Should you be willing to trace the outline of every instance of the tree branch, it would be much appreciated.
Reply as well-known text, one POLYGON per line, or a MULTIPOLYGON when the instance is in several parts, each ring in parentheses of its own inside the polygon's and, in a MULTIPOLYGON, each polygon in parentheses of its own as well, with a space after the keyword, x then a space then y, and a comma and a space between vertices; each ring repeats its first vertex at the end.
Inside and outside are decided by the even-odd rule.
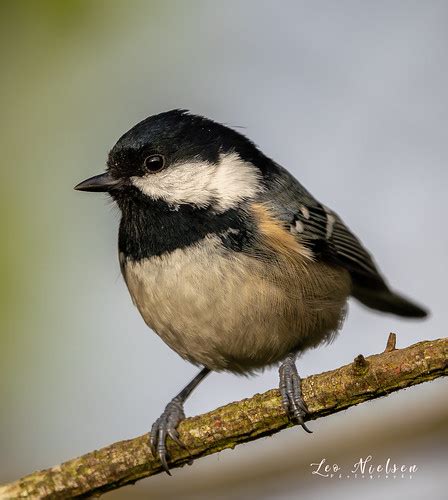
MULTIPOLYGON (((448 375, 448 338, 420 342, 404 349, 396 350, 395 345, 395 334, 390 334, 385 352, 365 358, 359 354, 352 363, 335 370, 311 376, 303 380, 302 387, 303 397, 310 411, 309 419, 315 419, 338 412, 368 400, 374 399, 407 387, 448 375)), ((0 499, 21 498, 45 499, 56 498, 83 498, 118 488, 162 471, 159 462, 152 457, 148 445, 148 434, 130 440, 118 442, 46 470, 35 472, 15 482, 0 486, 0 499)), ((187 419, 179 425, 180 437, 190 451, 190 455, 170 440, 169 447, 172 458, 169 465, 173 468, 184 465, 191 458, 196 459, 279 431, 291 425, 282 408, 278 390, 271 390, 263 394, 219 408, 206 414, 187 419)))

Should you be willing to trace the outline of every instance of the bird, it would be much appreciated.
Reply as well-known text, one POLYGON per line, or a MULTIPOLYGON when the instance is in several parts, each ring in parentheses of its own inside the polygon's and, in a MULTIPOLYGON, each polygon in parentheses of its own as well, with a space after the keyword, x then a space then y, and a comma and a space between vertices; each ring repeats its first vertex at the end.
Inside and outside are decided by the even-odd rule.
POLYGON ((332 341, 340 330, 346 314, 348 298, 352 297, 368 308, 408 318, 423 318, 428 314, 424 308, 391 289, 367 249, 334 211, 318 201, 288 170, 267 156, 246 136, 225 125, 182 109, 175 109, 147 117, 121 136, 109 153, 105 172, 77 184, 75 190, 107 193, 118 206, 121 213, 118 235, 118 249, 121 272, 133 302, 145 322, 166 344, 183 358, 202 369, 171 401, 151 427, 149 442, 152 453, 170 475, 167 437, 184 447, 176 427, 185 418, 184 402, 210 371, 250 375, 270 366, 279 366, 279 389, 283 408, 290 418, 311 433, 305 422, 309 413, 302 396, 301 381, 296 365, 297 356, 307 350, 332 341))

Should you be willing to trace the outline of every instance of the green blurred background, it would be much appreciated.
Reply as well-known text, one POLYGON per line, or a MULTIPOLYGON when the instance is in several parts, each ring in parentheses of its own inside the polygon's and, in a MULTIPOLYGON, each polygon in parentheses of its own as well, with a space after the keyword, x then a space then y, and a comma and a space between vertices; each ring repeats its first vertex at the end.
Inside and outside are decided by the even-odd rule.
MULTIPOLYGON (((1 2, 1 158, 0 213, 3 238, 0 247, 0 344, 1 354, 0 481, 8 481, 118 440, 145 433, 164 405, 195 372, 148 330, 133 307, 120 277, 116 253, 117 211, 106 198, 75 193, 72 188, 78 181, 103 170, 107 152, 122 133, 150 114, 180 106, 242 129, 271 156, 294 172, 315 195, 337 210, 366 243, 394 285, 430 306, 433 315, 427 322, 410 322, 370 313, 353 303, 342 335, 329 347, 307 353, 298 365, 303 376, 348 363, 359 353, 369 354, 383 350, 389 330, 397 331, 399 347, 424 339, 446 336, 447 231, 448 83, 448 4, 444 1, 313 2, 281 1, 40 1, 1 2)), ((443 498, 446 491, 448 409, 446 381, 440 380, 311 424, 315 434, 308 436, 296 428, 176 470, 173 479, 160 475, 108 495, 112 498, 321 498, 331 493, 333 499, 358 497, 443 498), (323 458, 346 465, 370 454, 376 459, 418 464, 420 471, 411 479, 327 480, 310 475, 310 464, 323 458)), ((276 370, 267 370, 257 378, 243 379, 228 375, 211 375, 187 404, 187 413, 194 414, 277 385, 276 370)))

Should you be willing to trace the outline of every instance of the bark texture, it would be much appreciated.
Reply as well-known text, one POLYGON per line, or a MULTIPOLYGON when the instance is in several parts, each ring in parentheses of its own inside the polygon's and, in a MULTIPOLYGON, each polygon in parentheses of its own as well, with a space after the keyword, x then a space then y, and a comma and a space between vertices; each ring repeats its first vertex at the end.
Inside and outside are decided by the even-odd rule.
MULTIPOLYGON (((448 338, 420 342, 404 349, 395 349, 395 335, 390 333, 385 352, 367 357, 359 355, 351 364, 303 379, 302 390, 304 399, 310 411, 309 420, 320 418, 340 411, 368 400, 374 399, 404 388, 448 375, 448 338)), ((66 498, 83 498, 97 495, 161 472, 161 465, 151 455, 148 444, 148 433, 134 439, 118 442, 51 468, 33 473, 12 483, 0 486, 0 499, 24 498, 41 499, 66 498)), ((170 440, 168 444, 171 455, 170 468, 183 466, 191 458, 196 459, 279 431, 292 425, 282 408, 278 390, 271 390, 247 399, 227 405, 205 414, 187 419, 179 425, 180 438, 187 446, 189 453, 170 440)))

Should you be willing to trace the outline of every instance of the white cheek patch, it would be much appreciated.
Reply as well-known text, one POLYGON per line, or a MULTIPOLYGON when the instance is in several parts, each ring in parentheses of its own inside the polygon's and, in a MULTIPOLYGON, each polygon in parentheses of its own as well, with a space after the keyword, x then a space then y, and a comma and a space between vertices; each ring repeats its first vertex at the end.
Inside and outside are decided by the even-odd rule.
POLYGON ((148 174, 142 177, 132 177, 130 181, 146 195, 154 199, 161 199, 170 204, 191 204, 200 207, 205 207, 212 203, 219 210, 225 211, 236 205, 239 201, 253 197, 262 190, 261 181, 261 175, 258 169, 250 163, 242 160, 236 152, 221 155, 218 164, 212 164, 198 160, 183 164, 175 164, 156 174, 148 174))
POLYGON ((171 166, 159 173, 153 174, 147 174, 141 177, 131 177, 131 181, 133 185, 140 189, 142 193, 154 199, 161 199, 170 204, 180 204, 185 203, 194 204, 202 207, 207 205, 210 198, 208 194, 208 186, 214 173, 216 167, 212 165, 201 162, 193 162, 188 164, 178 165, 171 166))

